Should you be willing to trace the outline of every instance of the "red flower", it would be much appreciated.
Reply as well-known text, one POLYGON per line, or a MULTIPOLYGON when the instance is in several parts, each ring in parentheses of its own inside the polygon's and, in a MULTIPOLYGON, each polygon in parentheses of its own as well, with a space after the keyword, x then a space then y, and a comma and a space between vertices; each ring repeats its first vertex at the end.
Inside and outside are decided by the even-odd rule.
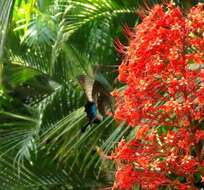
POLYGON ((200 140, 204 139, 204 130, 196 130, 195 136, 196 142, 197 144, 200 140))
POLYGON ((128 48, 123 46, 118 40, 117 43, 120 52, 124 53, 125 57, 119 69, 119 80, 127 85, 127 88, 121 91, 114 92, 117 108, 115 114, 116 120, 126 121, 133 127, 138 127, 135 138, 127 142, 123 139, 113 153, 112 156, 116 163, 117 168, 115 186, 120 189, 132 189, 135 184, 139 184, 144 189, 156 189, 161 186, 168 186, 179 189, 196 189, 194 185, 194 174, 199 171, 199 167, 203 166, 203 162, 200 159, 199 141, 204 138, 204 133, 201 129, 201 122, 204 116, 204 71, 200 69, 191 69, 188 64, 197 64, 204 63, 204 15, 203 4, 193 7, 188 16, 184 16, 179 8, 169 4, 166 8, 156 5, 144 19, 135 29, 134 32, 127 32, 130 36, 130 43, 128 48), (170 175, 181 176, 185 177, 186 183, 181 184, 176 177, 171 179, 170 175))
POLYGON ((178 190, 192 190, 192 189, 189 185, 185 184, 179 184, 178 186, 178 190))

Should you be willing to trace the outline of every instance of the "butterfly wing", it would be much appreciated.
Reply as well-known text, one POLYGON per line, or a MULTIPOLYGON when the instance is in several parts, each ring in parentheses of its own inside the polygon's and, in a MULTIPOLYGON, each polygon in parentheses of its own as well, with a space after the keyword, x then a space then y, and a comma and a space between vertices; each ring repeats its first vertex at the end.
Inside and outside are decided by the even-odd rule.
MULTIPOLYGON (((80 75, 78 78, 80 84, 84 90, 88 100, 88 102, 93 103, 95 103, 99 113, 96 113, 95 117, 96 119, 101 121, 103 117, 106 113, 109 108, 111 108, 112 113, 113 111, 113 100, 111 95, 110 94, 110 93, 99 81, 91 79, 91 78, 85 75, 80 75)), ((89 111, 88 108, 84 110, 87 112, 87 116, 88 116, 91 121, 93 117, 89 117, 88 114, 90 113, 90 109, 89 111)), ((90 107, 91 110, 91 106, 87 106, 90 107)))
POLYGON ((94 102, 93 97, 92 91, 93 91, 94 80, 85 75, 80 75, 78 78, 79 82, 81 86, 84 90, 87 98, 89 102, 94 102))
POLYGON ((113 99, 110 93, 99 81, 95 80, 93 87, 93 98, 96 103, 97 103, 97 107, 99 111, 102 115, 105 115, 108 109, 111 109, 112 113, 113 111, 113 107, 112 109, 113 103, 113 99))

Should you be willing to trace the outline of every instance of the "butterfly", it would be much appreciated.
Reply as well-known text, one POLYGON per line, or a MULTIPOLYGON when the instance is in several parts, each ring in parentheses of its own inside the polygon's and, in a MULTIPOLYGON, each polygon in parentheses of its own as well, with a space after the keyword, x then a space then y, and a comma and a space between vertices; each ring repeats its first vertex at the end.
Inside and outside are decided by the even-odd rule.
POLYGON ((84 132, 88 126, 89 124, 96 123, 100 123, 103 119, 104 115, 105 117, 106 112, 110 107, 113 112, 112 104, 113 104, 112 96, 110 95, 110 91, 105 88, 103 84, 97 80, 91 78, 86 75, 80 75, 78 78, 79 82, 85 93, 87 99, 87 103, 85 105, 85 111, 87 115, 88 120, 89 120, 88 124, 84 127, 82 128, 82 132, 84 132))

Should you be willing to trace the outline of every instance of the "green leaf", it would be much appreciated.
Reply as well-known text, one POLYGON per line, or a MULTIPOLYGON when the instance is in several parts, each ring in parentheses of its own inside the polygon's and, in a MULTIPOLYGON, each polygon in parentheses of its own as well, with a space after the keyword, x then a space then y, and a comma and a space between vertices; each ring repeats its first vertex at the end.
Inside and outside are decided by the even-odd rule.
POLYGON ((194 174, 195 183, 197 183, 201 181, 201 174, 197 173, 194 174))

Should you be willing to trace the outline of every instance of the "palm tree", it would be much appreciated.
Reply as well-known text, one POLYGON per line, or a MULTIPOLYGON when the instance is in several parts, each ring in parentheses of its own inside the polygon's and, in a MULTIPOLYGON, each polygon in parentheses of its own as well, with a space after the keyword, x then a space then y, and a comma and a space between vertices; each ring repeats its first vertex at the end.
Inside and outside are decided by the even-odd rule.
MULTIPOLYGON (((132 27, 140 21, 136 13, 137 7, 147 6, 147 1, 89 0, 33 0, 29 1, 19 0, 1 0, 0 5, 0 80, 0 91, 1 95, 0 102, 0 115, 1 120, 0 127, 0 182, 2 190, 9 189, 21 190, 28 189, 95 189, 111 187, 114 179, 114 166, 111 162, 100 157, 97 151, 97 147, 103 150, 105 154, 110 154, 119 140, 123 137, 130 138, 134 133, 133 129, 128 128, 125 123, 115 122, 112 116, 106 116, 100 124, 89 125, 88 129, 82 134, 80 129, 88 123, 84 107, 86 100, 77 78, 81 74, 85 74, 90 77, 94 77, 110 90, 115 86, 120 87, 114 80, 117 76, 117 68, 110 66, 120 64, 120 58, 114 47, 114 41, 118 36, 124 44, 129 42, 123 37, 123 26, 127 24, 132 27), (101 66, 96 75, 94 75, 96 65, 101 66)), ((149 1, 148 5, 153 5, 159 1, 149 1)))

